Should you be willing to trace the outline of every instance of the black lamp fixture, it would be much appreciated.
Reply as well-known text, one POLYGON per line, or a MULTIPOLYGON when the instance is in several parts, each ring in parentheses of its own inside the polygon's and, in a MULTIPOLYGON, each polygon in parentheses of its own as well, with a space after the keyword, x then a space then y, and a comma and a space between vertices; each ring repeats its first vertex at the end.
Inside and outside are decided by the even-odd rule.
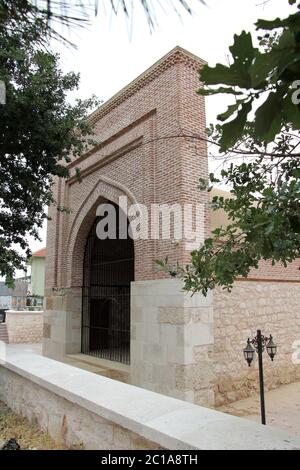
POLYGON ((245 360, 247 361, 249 367, 250 367, 255 355, 255 349, 252 347, 251 342, 249 337, 247 341, 247 346, 245 347, 243 351, 245 360))
POLYGON ((277 351, 277 346, 274 344, 272 335, 270 335, 269 341, 266 347, 267 351, 268 354, 271 360, 272 361, 273 361, 277 351))
POLYGON ((277 352, 277 347, 274 343, 272 335, 266 337, 261 334, 261 330, 257 330, 257 336, 252 339, 248 338, 246 347, 243 350, 244 357, 250 367, 255 355, 255 351, 258 354, 259 368, 260 398, 261 408, 261 416, 262 424, 266 424, 265 408, 264 389, 263 366, 263 358, 262 354, 266 347, 266 350, 272 362, 277 352))

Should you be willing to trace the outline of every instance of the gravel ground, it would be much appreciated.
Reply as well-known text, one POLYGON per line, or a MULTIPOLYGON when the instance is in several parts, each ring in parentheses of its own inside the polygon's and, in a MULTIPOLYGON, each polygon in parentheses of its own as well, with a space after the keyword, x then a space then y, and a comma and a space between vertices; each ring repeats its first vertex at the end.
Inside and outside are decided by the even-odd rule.
POLYGON ((26 418, 23 418, 15 413, 2 402, 0 402, 0 450, 4 442, 12 438, 16 439, 22 450, 66 450, 67 448, 57 444, 49 435, 41 431, 36 425, 32 425, 26 418))

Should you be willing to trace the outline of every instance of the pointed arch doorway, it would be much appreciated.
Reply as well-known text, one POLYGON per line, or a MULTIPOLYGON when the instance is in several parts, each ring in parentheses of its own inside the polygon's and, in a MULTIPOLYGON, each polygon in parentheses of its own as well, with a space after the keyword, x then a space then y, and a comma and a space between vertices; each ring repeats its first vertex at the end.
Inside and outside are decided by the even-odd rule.
POLYGON ((120 206, 113 204, 116 211, 116 232, 117 236, 114 240, 109 238, 102 240, 97 237, 96 229, 101 217, 96 218, 87 238, 84 258, 83 273, 82 306, 82 330, 81 353, 126 364, 130 364, 130 284, 134 279, 134 243, 131 237, 124 239, 120 238, 119 229, 120 206))

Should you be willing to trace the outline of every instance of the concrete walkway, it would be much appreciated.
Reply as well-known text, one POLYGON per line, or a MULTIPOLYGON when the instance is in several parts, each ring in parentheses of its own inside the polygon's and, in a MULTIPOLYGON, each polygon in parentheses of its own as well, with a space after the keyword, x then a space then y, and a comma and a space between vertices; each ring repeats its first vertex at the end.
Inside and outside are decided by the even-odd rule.
MULTIPOLYGON (((300 437, 300 382, 295 382, 295 383, 284 385, 276 389, 270 391, 265 394, 266 410, 266 420, 268 425, 287 430, 292 434, 300 437)), ((260 422, 260 401, 259 396, 254 396, 249 398, 224 406, 218 408, 218 411, 222 411, 226 413, 252 420, 253 421, 260 422)))

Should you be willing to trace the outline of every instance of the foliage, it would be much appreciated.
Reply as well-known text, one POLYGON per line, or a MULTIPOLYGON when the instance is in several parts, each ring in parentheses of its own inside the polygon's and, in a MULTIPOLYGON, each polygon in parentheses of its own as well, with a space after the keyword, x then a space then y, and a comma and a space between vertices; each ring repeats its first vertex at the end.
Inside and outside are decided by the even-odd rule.
MULTIPOLYGON (((80 25, 86 23, 93 15, 97 16, 99 13, 99 0, 90 0, 83 2, 72 2, 72 0, 31 0, 39 10, 47 19, 48 23, 58 22, 68 26, 80 25)), ((147 19, 150 29, 155 27, 156 20, 155 7, 160 6, 162 9, 162 3, 158 0, 154 1, 148 0, 136 0, 141 6, 147 19)), ((108 0, 105 5, 109 4, 110 10, 117 15, 120 11, 128 18, 132 16, 133 10, 133 4, 132 0, 108 0)), ((192 11, 189 0, 169 0, 167 6, 164 1, 163 9, 168 9, 173 8, 179 15, 179 6, 192 15, 192 11)), ((204 4, 205 0, 197 0, 204 4)))
POLYGON ((291 85, 299 78, 300 58, 300 11, 297 12, 282 20, 278 18, 272 21, 258 20, 256 24, 257 29, 266 31, 264 35, 259 37, 263 48, 254 47, 251 34, 244 31, 239 35, 234 35, 234 43, 230 48, 233 61, 229 67, 219 63, 214 67, 205 66, 201 72, 201 80, 205 86, 198 91, 201 95, 209 95, 219 93, 229 93, 239 98, 226 111, 217 117, 223 123, 219 142, 221 151, 226 151, 233 147, 244 132, 249 115, 257 100, 265 96, 264 102, 257 107, 254 119, 256 138, 265 143, 271 143, 284 125, 290 124, 293 129, 298 130, 300 126, 300 107, 293 104, 292 96, 295 91, 291 85), (271 37, 270 32, 280 31, 279 36, 271 37), (271 38, 271 44, 265 41, 271 38), (235 119, 230 120, 235 113, 235 119), (221 84, 222 88, 216 86, 221 84))
POLYGON ((44 207, 53 202, 51 188, 55 176, 68 177, 68 171, 64 164, 70 161, 70 154, 75 156, 81 154, 89 143, 88 136, 91 131, 86 119, 87 114, 96 102, 94 98, 84 101, 78 101, 74 107, 67 102, 67 94, 78 87, 79 76, 73 73, 64 75, 58 65, 59 58, 46 50, 49 38, 45 21, 27 1, 18 0, 13 2, 13 15, 9 14, 12 10, 12 1, 0 0, 0 81, 4 81, 6 88, 6 105, 1 105, 0 126, 0 275, 5 276, 10 286, 16 269, 24 269, 27 257, 30 253, 27 236, 38 238, 38 231, 46 217, 44 207))
MULTIPOLYGON (((192 253, 192 264, 179 268, 169 266, 166 261, 160 263, 162 268, 183 278, 185 289, 192 292, 202 292, 205 296, 208 290, 220 286, 229 290, 238 276, 247 276, 252 268, 258 268, 260 259, 271 260, 272 264, 280 262, 285 266, 300 256, 300 213, 299 209, 300 193, 300 135, 300 100, 295 99, 295 81, 300 80, 300 14, 299 9, 286 18, 270 21, 258 20, 256 24, 257 30, 262 31, 258 46, 254 48, 252 34, 244 32, 234 36, 234 42, 230 49, 233 62, 229 65, 218 64, 214 67, 206 66, 200 71, 200 78, 204 86, 198 92, 204 96, 225 93, 233 96, 235 100, 226 111, 218 116, 220 124, 211 127, 207 140, 218 147, 224 162, 220 177, 211 173, 209 181, 200 180, 200 189, 211 191, 213 184, 227 185, 231 193, 229 198, 215 196, 212 201, 212 210, 225 210, 229 225, 217 228, 200 248, 192 253)), ((294 5, 296 1, 290 0, 290 4, 294 5)))

